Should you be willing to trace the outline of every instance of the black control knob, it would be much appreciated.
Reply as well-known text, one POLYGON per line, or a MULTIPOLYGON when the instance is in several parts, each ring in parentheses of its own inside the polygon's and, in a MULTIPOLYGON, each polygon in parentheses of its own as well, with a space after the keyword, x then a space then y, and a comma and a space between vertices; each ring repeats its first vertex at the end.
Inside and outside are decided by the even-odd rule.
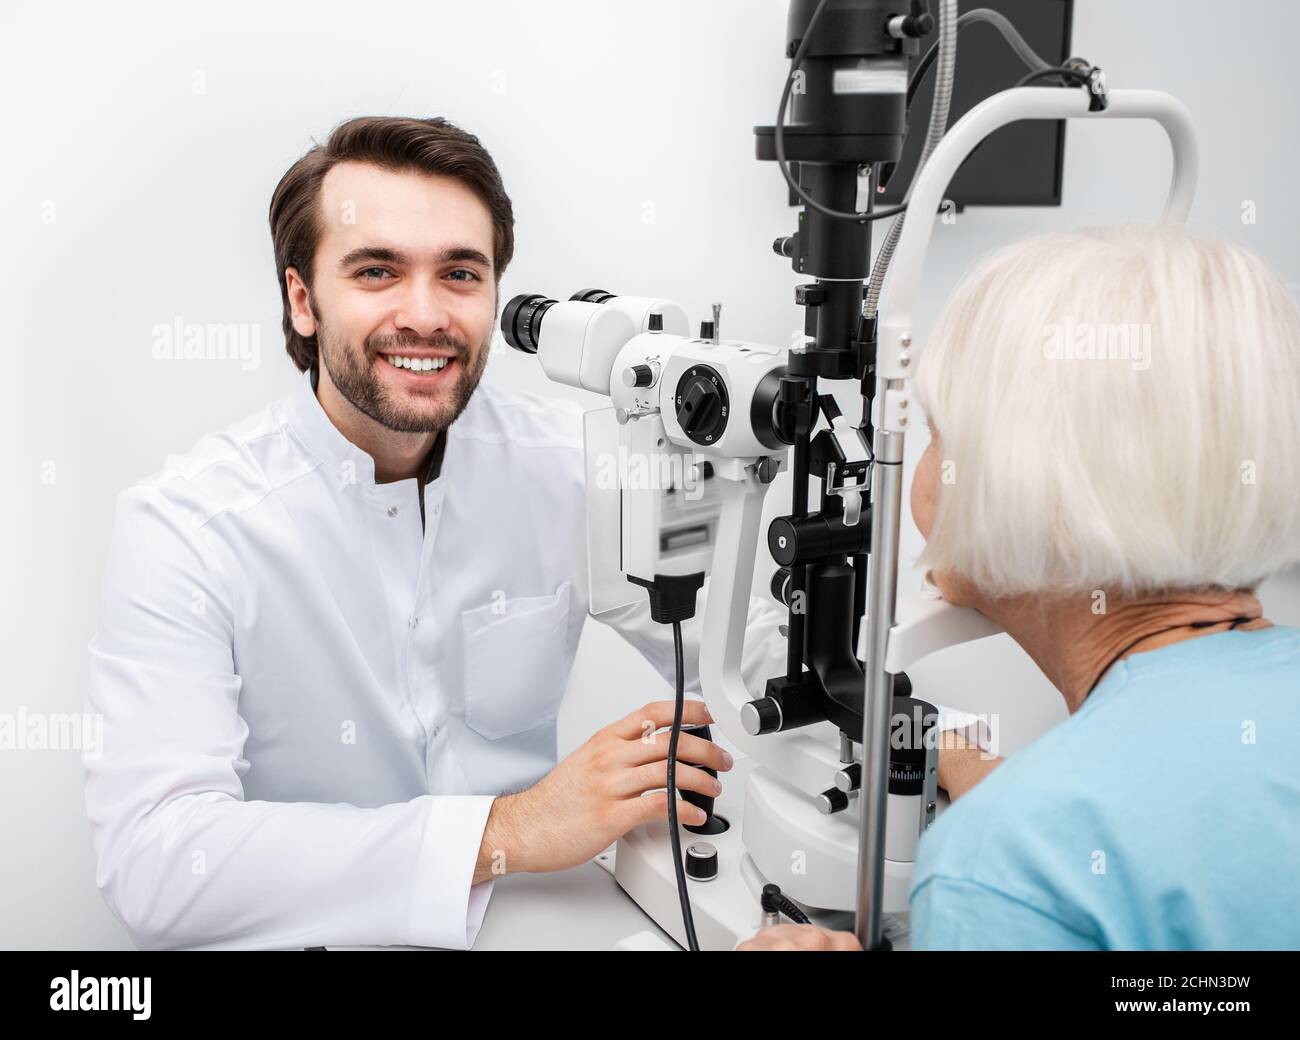
POLYGON ((853 525, 846 524, 842 516, 815 514, 805 517, 781 516, 773 519, 768 529, 768 549, 774 561, 783 567, 818 561, 836 555, 851 556, 866 551, 871 533, 869 507, 863 510, 864 521, 853 525))
POLYGON ((644 388, 654 386, 656 375, 654 370, 649 364, 637 364, 625 369, 623 373, 623 382, 625 386, 636 388, 644 388))
POLYGON ((822 283, 808 283, 797 286, 795 290, 795 301, 798 306, 809 307, 815 307, 824 304, 829 297, 827 288, 822 283))
POLYGON ((693 442, 704 445, 714 444, 722 435, 728 422, 729 401, 724 382, 715 370, 706 365, 696 365, 687 370, 679 381, 675 398, 676 417, 683 430, 693 442))
POLYGON ((818 809, 824 814, 830 815, 841 811, 848 807, 849 799, 847 794, 837 788, 831 788, 819 795, 816 800, 818 809))
POLYGON ((711 341, 714 335, 715 329, 714 323, 710 320, 701 321, 699 338, 702 340, 711 341))
POLYGON ((663 314, 658 312, 653 312, 649 315, 648 322, 648 331, 652 333, 661 333, 663 330, 663 314))
POLYGON ((700 432, 712 429, 718 416, 720 401, 720 396, 715 388, 706 380, 700 380, 692 383, 687 389, 678 408, 678 418, 685 431, 695 439, 699 439, 700 432))
POLYGON ((890 794, 920 795, 924 790, 929 749, 934 747, 934 731, 938 724, 938 710, 925 701, 897 694, 900 685, 896 683, 892 707, 888 788, 890 794))
POLYGON ((861 789, 861 763, 855 762, 845 766, 842 770, 835 775, 835 786, 846 794, 861 789))
MULTIPOLYGON (((686 830, 697 834, 714 835, 725 832, 729 827, 729 823, 722 817, 715 813, 715 798, 695 791, 682 790, 678 792, 683 800, 701 809, 706 815, 705 823, 697 825, 682 825, 686 830)), ((710 727, 706 724, 682 726, 681 732, 692 734, 706 740, 712 740, 710 727)), ((699 767, 717 780, 717 770, 710 767, 699 767)))
POLYGON ((778 731, 782 723, 782 711, 779 703, 773 697, 764 697, 747 703, 741 707, 740 716, 743 727, 752 737, 778 731))
POLYGON ((716 847, 710 842, 692 842, 685 850, 685 872, 687 876, 696 881, 708 881, 713 879, 717 876, 719 867, 718 854, 716 847))
POLYGON ((616 295, 604 290, 595 288, 586 288, 574 293, 570 298, 571 301, 583 302, 590 302, 603 304, 616 297, 616 295))
POLYGON ((791 570, 787 567, 779 567, 772 575, 770 590, 774 599, 789 607, 791 602, 791 570))
POLYGON ((799 557, 799 535, 800 527, 794 517, 777 517, 770 523, 768 534, 769 551, 773 558, 783 569, 796 563, 799 557))

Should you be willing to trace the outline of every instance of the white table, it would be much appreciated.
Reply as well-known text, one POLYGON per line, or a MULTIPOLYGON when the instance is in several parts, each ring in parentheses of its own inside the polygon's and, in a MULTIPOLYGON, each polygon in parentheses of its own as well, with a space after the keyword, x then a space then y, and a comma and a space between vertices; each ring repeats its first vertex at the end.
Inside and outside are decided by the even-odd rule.
MULTIPOLYGON (((614 950, 619 941, 641 932, 649 932, 675 950, 677 945, 624 893, 611 874, 592 860, 578 867, 554 873, 509 875, 496 881, 474 950, 614 950)), ((421 947, 328 947, 333 950, 417 950, 421 947)))

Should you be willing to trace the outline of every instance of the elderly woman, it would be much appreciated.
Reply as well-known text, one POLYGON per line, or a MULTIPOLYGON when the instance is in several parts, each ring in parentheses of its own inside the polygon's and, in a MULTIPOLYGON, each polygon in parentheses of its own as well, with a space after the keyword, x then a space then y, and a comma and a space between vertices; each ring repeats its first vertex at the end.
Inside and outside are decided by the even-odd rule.
MULTIPOLYGON (((1001 250, 967 277, 939 321, 918 373, 918 399, 931 419, 931 439, 912 484, 912 514, 927 543, 921 562, 948 601, 976 608, 1003 626, 1061 692, 1071 717, 993 770, 939 820, 921 843, 912 891, 913 945, 919 948, 1120 949, 1300 948, 1300 630, 1269 623, 1254 592, 1262 580, 1300 561, 1300 312, 1277 277, 1246 249, 1161 224, 1047 235, 1001 250)), ((762 932, 740 948, 858 948, 851 934, 785 926, 762 932)))

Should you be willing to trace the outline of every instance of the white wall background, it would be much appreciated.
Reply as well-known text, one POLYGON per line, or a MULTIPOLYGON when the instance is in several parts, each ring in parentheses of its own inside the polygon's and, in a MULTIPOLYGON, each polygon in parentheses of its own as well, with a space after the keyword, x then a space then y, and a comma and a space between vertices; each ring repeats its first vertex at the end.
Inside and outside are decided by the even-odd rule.
MULTIPOLYGON (((477 0, 473 3, 393 2, 369 8, 334 2, 111 5, 9 1, 0 6, 0 91, 5 115, 0 197, 4 220, 0 456, 6 505, 0 512, 0 712, 79 712, 113 496, 176 452, 288 390, 296 377, 279 340, 279 302, 265 213, 282 170, 339 120, 358 114, 443 114, 478 134, 497 159, 517 210, 517 253, 501 295, 534 290, 562 298, 584 285, 676 298, 697 321, 722 300, 724 335, 784 344, 801 320, 790 291, 799 279, 770 250, 771 239, 794 228, 776 167, 754 160, 751 126, 772 121, 782 82, 786 0, 477 0), (186 322, 251 323, 260 328, 260 363, 154 360, 152 329, 181 315, 186 322)), ((1225 32, 1222 3, 1205 0, 1077 0, 1074 50, 1106 66, 1112 85, 1165 88, 1189 105, 1202 131, 1202 182, 1193 225, 1247 243, 1299 284, 1296 112, 1281 82, 1300 26, 1300 4, 1263 0, 1253 10, 1269 29, 1238 42, 1225 32), (1256 203, 1257 224, 1242 224, 1244 201, 1256 203)), ((0 947, 126 947, 130 941, 97 895, 76 752, 0 752, 0 947)), ((935 233, 919 315, 922 334, 961 273, 981 252, 1036 231, 1154 215, 1163 201, 1169 170, 1167 146, 1154 126, 1096 124, 1069 128, 1063 207, 1043 210, 970 210, 935 233)), ((1003 748, 1012 751, 1064 716, 1059 697, 1016 646, 1003 637, 941 653, 912 672, 928 698, 1001 715, 1003 748)), ((585 635, 562 723, 562 749, 667 687, 619 638, 592 624, 585 635)), ((500 347, 489 378, 554 394, 530 360, 500 347)), ((1292 577, 1265 586, 1265 609, 1277 622, 1300 623, 1300 590, 1292 577)), ((789 499, 781 484, 768 512, 789 499)))

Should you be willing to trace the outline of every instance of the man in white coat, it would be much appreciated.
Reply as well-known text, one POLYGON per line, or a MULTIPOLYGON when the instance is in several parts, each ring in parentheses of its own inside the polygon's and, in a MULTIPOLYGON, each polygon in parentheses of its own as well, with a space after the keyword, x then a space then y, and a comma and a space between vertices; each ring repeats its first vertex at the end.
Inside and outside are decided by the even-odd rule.
MULTIPOLYGON (((499 280, 513 253, 513 213, 494 162, 474 137, 439 119, 361 118, 344 123, 284 174, 269 208, 288 353, 303 374, 295 393, 223 432, 209 436, 119 497, 91 660, 89 708, 105 720, 102 757, 86 761, 86 796, 103 896, 142 948, 275 948, 335 944, 472 946, 496 876, 563 869, 583 863, 633 827, 664 815, 667 738, 642 739, 672 721, 672 701, 654 702, 600 731, 557 765, 555 719, 588 609, 581 418, 572 406, 479 385, 496 319, 499 280)), ((743 673, 754 696, 783 668, 782 612, 753 601, 743 673)), ((668 679, 675 672, 670 629, 653 624, 643 600, 606 619, 668 679)), ((714 795, 731 759, 716 743, 683 734, 676 782, 684 790, 714 795)), ((698 620, 685 627, 687 688, 697 685, 698 620)), ((710 721, 702 703, 688 700, 684 723, 710 721)), ((680 823, 701 822, 700 810, 682 802, 680 823)))

